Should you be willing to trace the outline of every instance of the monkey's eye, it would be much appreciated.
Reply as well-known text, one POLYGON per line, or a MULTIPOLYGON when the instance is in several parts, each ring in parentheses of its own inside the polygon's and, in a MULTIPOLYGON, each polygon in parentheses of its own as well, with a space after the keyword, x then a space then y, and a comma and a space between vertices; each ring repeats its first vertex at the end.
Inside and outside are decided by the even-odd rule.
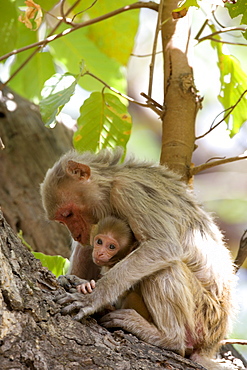
POLYGON ((109 245, 109 249, 114 250, 116 248, 115 245, 111 244, 109 245))
POLYGON ((102 245, 103 244, 102 239, 101 240, 100 238, 96 240, 96 242, 98 245, 102 245))

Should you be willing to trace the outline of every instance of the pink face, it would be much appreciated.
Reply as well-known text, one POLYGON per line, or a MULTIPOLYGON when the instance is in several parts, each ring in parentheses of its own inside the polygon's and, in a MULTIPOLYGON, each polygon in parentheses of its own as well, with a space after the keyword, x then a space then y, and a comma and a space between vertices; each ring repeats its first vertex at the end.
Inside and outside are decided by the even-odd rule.
POLYGON ((100 266, 106 266, 111 264, 110 259, 119 252, 120 248, 119 244, 118 243, 115 239, 108 235, 103 234, 99 234, 95 236, 94 240, 93 251, 93 255, 92 255, 94 263, 100 266))
POLYGON ((89 244, 89 237, 92 224, 95 223, 92 215, 85 206, 79 206, 72 202, 68 202, 70 203, 63 204, 57 211, 55 215, 55 220, 63 224, 68 228, 72 235, 73 239, 77 241, 82 244, 89 244))

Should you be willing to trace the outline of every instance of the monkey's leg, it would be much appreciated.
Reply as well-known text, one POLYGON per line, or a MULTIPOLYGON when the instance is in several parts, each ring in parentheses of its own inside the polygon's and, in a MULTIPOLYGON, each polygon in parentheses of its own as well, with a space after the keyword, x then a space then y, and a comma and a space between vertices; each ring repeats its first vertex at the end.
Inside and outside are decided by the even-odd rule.
POLYGON ((176 261, 172 266, 160 271, 152 276, 141 281, 141 293, 146 306, 153 320, 153 323, 163 335, 163 347, 174 350, 184 352, 188 349, 192 350, 196 340, 195 325, 195 298, 193 294, 191 273, 187 266, 180 261, 176 261))
POLYGON ((135 335, 140 339, 150 344, 158 346, 164 348, 173 350, 177 353, 183 356, 184 352, 177 349, 174 349, 167 347, 165 338, 162 332, 156 327, 145 319, 138 313, 133 309, 120 309, 115 311, 114 311, 107 314, 100 319, 100 324, 107 328, 121 328, 135 335))

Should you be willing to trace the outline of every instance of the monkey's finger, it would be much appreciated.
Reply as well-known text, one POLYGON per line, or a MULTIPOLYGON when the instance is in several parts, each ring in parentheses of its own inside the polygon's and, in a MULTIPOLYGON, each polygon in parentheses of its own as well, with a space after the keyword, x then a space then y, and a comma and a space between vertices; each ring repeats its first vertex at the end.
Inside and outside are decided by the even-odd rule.
POLYGON ((68 303, 78 300, 80 298, 80 294, 78 293, 67 293, 60 295, 55 296, 54 301, 57 303, 62 305, 68 303))
POLYGON ((63 315, 70 314, 75 311, 78 311, 83 308, 84 303, 77 300, 78 301, 75 301, 69 304, 61 309, 61 312, 63 315))
POLYGON ((86 294, 89 292, 87 288, 87 284, 91 284, 89 283, 85 284, 77 285, 77 290, 79 293, 86 294))
POLYGON ((75 315, 73 319, 76 321, 81 321, 82 318, 91 314, 92 312, 93 314, 93 311, 91 307, 83 307, 85 308, 81 308, 77 314, 75 315))
POLYGON ((92 289, 94 289, 96 285, 96 284, 95 280, 91 280, 90 282, 92 289))
POLYGON ((66 276, 62 275, 61 274, 58 278, 58 281, 61 286, 67 291, 69 291, 71 288, 71 284, 69 280, 66 276))

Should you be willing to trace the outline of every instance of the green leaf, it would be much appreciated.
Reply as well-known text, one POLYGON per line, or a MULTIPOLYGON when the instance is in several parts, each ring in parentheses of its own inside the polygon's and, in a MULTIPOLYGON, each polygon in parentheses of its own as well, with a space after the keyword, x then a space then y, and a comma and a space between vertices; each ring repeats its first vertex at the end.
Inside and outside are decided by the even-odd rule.
MULTIPOLYGON (((122 65, 127 65, 128 60, 133 49, 136 34, 139 22, 139 9, 127 11, 99 22, 87 27, 86 34, 89 39, 93 42, 104 55, 106 55, 112 59, 117 61, 122 65)), ((94 3, 90 0, 85 0, 80 2, 76 8, 74 13, 80 14, 74 18, 74 22, 81 22, 107 14, 112 11, 129 5, 130 4, 129 0, 120 0, 116 1, 108 0, 98 1, 94 3)), ((74 4, 74 0, 67 0, 70 5, 74 4)))
MULTIPOLYGON (((133 50, 136 35, 139 23, 139 10, 131 10, 133 11, 128 11, 95 24, 87 28, 87 35, 90 40, 92 40, 99 50, 109 57, 117 61, 123 65, 127 65, 130 55, 133 50)), ((95 18, 104 14, 106 14, 118 8, 129 5, 129 0, 119 0, 115 2, 111 0, 103 0, 105 1, 98 2, 86 12, 90 18, 95 18)))
MULTIPOLYGON (((220 71, 221 90, 218 97, 225 109, 227 109, 232 106, 236 104, 240 97, 247 89, 247 74, 243 71, 239 62, 236 58, 231 55, 226 55, 222 53, 219 56, 219 63, 218 63, 220 71)), ((230 130, 230 135, 233 136, 238 132, 240 128, 247 118, 247 92, 241 100, 237 105, 229 116, 225 120, 230 130), (230 128, 229 126, 229 120, 232 116, 232 123, 230 128)))
POLYGON ((35 258, 39 259, 44 267, 48 268, 53 274, 57 277, 61 275, 65 275, 67 273, 69 266, 70 263, 68 259, 64 258, 61 256, 54 256, 46 255, 42 253, 38 252, 32 252, 35 258))
POLYGON ((184 9, 190 9, 188 8, 192 6, 199 7, 198 2, 197 0, 185 0, 181 1, 178 5, 180 6, 172 11, 175 12, 179 12, 184 9))
POLYGON ((5 1, 0 1, 0 27, 1 33, 0 54, 1 56, 11 51, 16 48, 17 32, 17 11, 16 6, 14 1, 10 0, 3 0, 5 1))
MULTIPOLYGON (((109 85, 114 87, 121 92, 126 93, 126 78, 122 66, 117 62, 101 52, 97 46, 84 34, 88 31, 83 28, 62 37, 56 40, 50 44, 51 51, 58 62, 63 64, 70 73, 78 74, 81 60, 85 60, 86 67, 89 71, 101 79, 109 85)), ((102 84, 90 76, 86 76, 79 80, 80 86, 89 91, 98 90, 102 90, 102 84)))
POLYGON ((75 76, 69 73, 65 73, 64 75, 56 74, 49 79, 45 84, 43 89, 41 93, 42 99, 40 102, 40 111, 44 122, 48 127, 55 122, 56 116, 61 110, 65 104, 69 101, 71 97, 74 93, 77 82, 78 76, 75 76))
MULTIPOLYGON (((55 73, 55 69, 52 58, 49 52, 39 52, 22 68, 14 78, 14 79, 10 81, 9 86, 11 87, 24 97, 35 102, 37 105, 41 97, 41 90, 44 85, 45 81, 49 78, 55 73)), ((15 62, 12 67, 11 70, 12 73, 26 59, 29 53, 25 52, 17 55, 15 62)))
POLYGON ((78 129, 74 136, 74 147, 80 151, 88 150, 97 151, 103 148, 109 147, 113 148, 117 146, 121 146, 125 148, 129 139, 132 125, 130 116, 125 105, 121 102, 117 96, 109 93, 104 94, 99 92, 94 92, 83 104, 80 111, 81 114, 78 120, 78 129))
POLYGON ((241 24, 247 24, 247 5, 246 0, 238 0, 236 3, 232 4, 229 3, 225 4, 225 8, 226 6, 229 12, 229 15, 233 18, 237 17, 239 15, 243 15, 241 22, 241 24))

